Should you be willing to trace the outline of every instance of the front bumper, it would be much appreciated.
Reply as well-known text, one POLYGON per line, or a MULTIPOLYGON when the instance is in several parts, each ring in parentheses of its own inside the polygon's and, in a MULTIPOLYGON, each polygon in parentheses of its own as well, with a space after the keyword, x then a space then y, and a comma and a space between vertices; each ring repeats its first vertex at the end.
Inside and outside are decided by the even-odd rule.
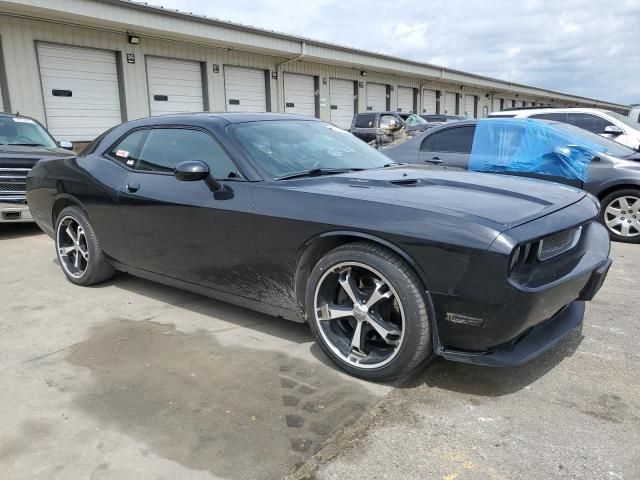
POLYGON ((28 206, 26 204, 26 200, 12 200, 10 201, 0 200, 0 223, 7 223, 30 222, 34 221, 28 206))
POLYGON ((594 271, 581 293, 579 299, 564 307, 549 319, 536 325, 508 344, 488 351, 480 352, 469 352, 444 349, 440 352, 441 356, 448 360, 487 366, 500 367, 518 366, 528 362, 553 347, 583 322, 585 307, 584 302, 592 299, 601 287, 611 266, 612 261, 610 258, 603 266, 594 271))
POLYGON ((442 357, 448 360, 487 366, 500 367, 518 366, 524 364, 548 350, 558 343, 573 330, 582 324, 585 309, 584 302, 576 301, 567 306, 547 321, 534 327, 517 339, 508 347, 485 352, 467 352, 444 349, 441 353, 442 357))

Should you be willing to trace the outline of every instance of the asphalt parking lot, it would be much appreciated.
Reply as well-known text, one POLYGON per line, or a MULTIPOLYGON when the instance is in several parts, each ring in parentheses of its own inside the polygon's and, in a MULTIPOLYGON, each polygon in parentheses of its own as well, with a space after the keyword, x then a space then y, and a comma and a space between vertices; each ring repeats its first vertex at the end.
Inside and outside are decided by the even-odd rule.
POLYGON ((588 309, 584 329, 527 366, 510 369, 492 369, 439 361, 397 387, 361 382, 336 371, 314 344, 306 326, 284 321, 125 275, 94 288, 78 288, 67 282, 56 264, 52 241, 32 225, 0 225, 0 265, 2 317, 0 324, 0 424, 0 470, 2 479, 141 479, 281 478, 297 469, 296 478, 440 478, 447 479, 510 478, 640 478, 640 303, 636 297, 640 276, 639 246, 614 244, 614 265, 602 290, 588 309))

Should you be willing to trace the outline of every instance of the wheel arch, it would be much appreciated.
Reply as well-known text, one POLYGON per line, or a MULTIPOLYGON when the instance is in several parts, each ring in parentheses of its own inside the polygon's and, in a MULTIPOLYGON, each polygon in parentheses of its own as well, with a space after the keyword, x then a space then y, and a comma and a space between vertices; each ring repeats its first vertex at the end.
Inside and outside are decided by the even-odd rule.
POLYGON ((303 245, 298 253, 294 281, 296 299, 306 321, 305 306, 304 308, 307 283, 311 271, 319 259, 328 252, 339 246, 346 244, 364 240, 379 245, 392 251, 405 261, 418 277, 423 291, 427 291, 428 280, 426 274, 419 266, 415 260, 402 249, 393 243, 374 235, 362 232, 341 230, 321 233, 310 239, 303 245))
POLYGON ((604 198, 617 190, 629 189, 633 189, 640 190, 640 180, 634 183, 627 180, 622 182, 606 185, 596 196, 601 202, 604 198))
POLYGON ((67 194, 59 194, 55 199, 52 204, 51 211, 51 217, 53 230, 55 231, 56 225, 56 221, 61 211, 65 208, 72 206, 76 206, 82 209, 85 214, 88 218, 88 213, 86 209, 82 203, 75 197, 71 195, 67 194))

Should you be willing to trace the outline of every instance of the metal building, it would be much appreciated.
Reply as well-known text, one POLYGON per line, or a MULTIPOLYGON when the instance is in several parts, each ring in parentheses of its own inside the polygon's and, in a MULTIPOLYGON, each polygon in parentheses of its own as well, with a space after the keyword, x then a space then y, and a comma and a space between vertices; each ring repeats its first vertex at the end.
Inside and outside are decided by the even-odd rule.
POLYGON ((120 122, 145 116, 188 111, 279 111, 315 116, 347 129, 355 113, 368 110, 394 110, 419 113, 444 113, 480 117, 496 110, 526 105, 596 106, 626 112, 625 106, 528 86, 374 53, 122 0, 0 0, 0 111, 18 111, 41 120, 57 138, 79 142, 89 141, 106 129, 120 122))

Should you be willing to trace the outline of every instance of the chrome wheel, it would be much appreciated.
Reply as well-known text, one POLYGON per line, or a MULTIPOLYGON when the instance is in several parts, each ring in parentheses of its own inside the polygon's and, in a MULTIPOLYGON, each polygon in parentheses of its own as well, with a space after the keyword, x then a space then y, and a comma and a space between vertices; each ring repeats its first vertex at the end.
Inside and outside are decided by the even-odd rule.
POLYGON ((89 250, 87 242, 87 238, 84 230, 77 220, 70 216, 65 216, 58 224, 56 239, 58 257, 61 265, 67 274, 75 278, 81 278, 87 270, 89 258, 89 250))
POLYGON ((606 207, 604 213, 604 221, 608 229, 615 234, 620 236, 629 238, 640 235, 640 198, 632 196, 621 196, 611 201, 606 207))
POLYGON ((358 368, 371 369, 382 367, 392 361, 400 350, 404 339, 405 319, 403 306, 393 286, 381 273, 364 264, 355 262, 343 262, 332 267, 323 274, 316 288, 314 299, 314 318, 319 331, 329 348, 343 361, 358 368))

